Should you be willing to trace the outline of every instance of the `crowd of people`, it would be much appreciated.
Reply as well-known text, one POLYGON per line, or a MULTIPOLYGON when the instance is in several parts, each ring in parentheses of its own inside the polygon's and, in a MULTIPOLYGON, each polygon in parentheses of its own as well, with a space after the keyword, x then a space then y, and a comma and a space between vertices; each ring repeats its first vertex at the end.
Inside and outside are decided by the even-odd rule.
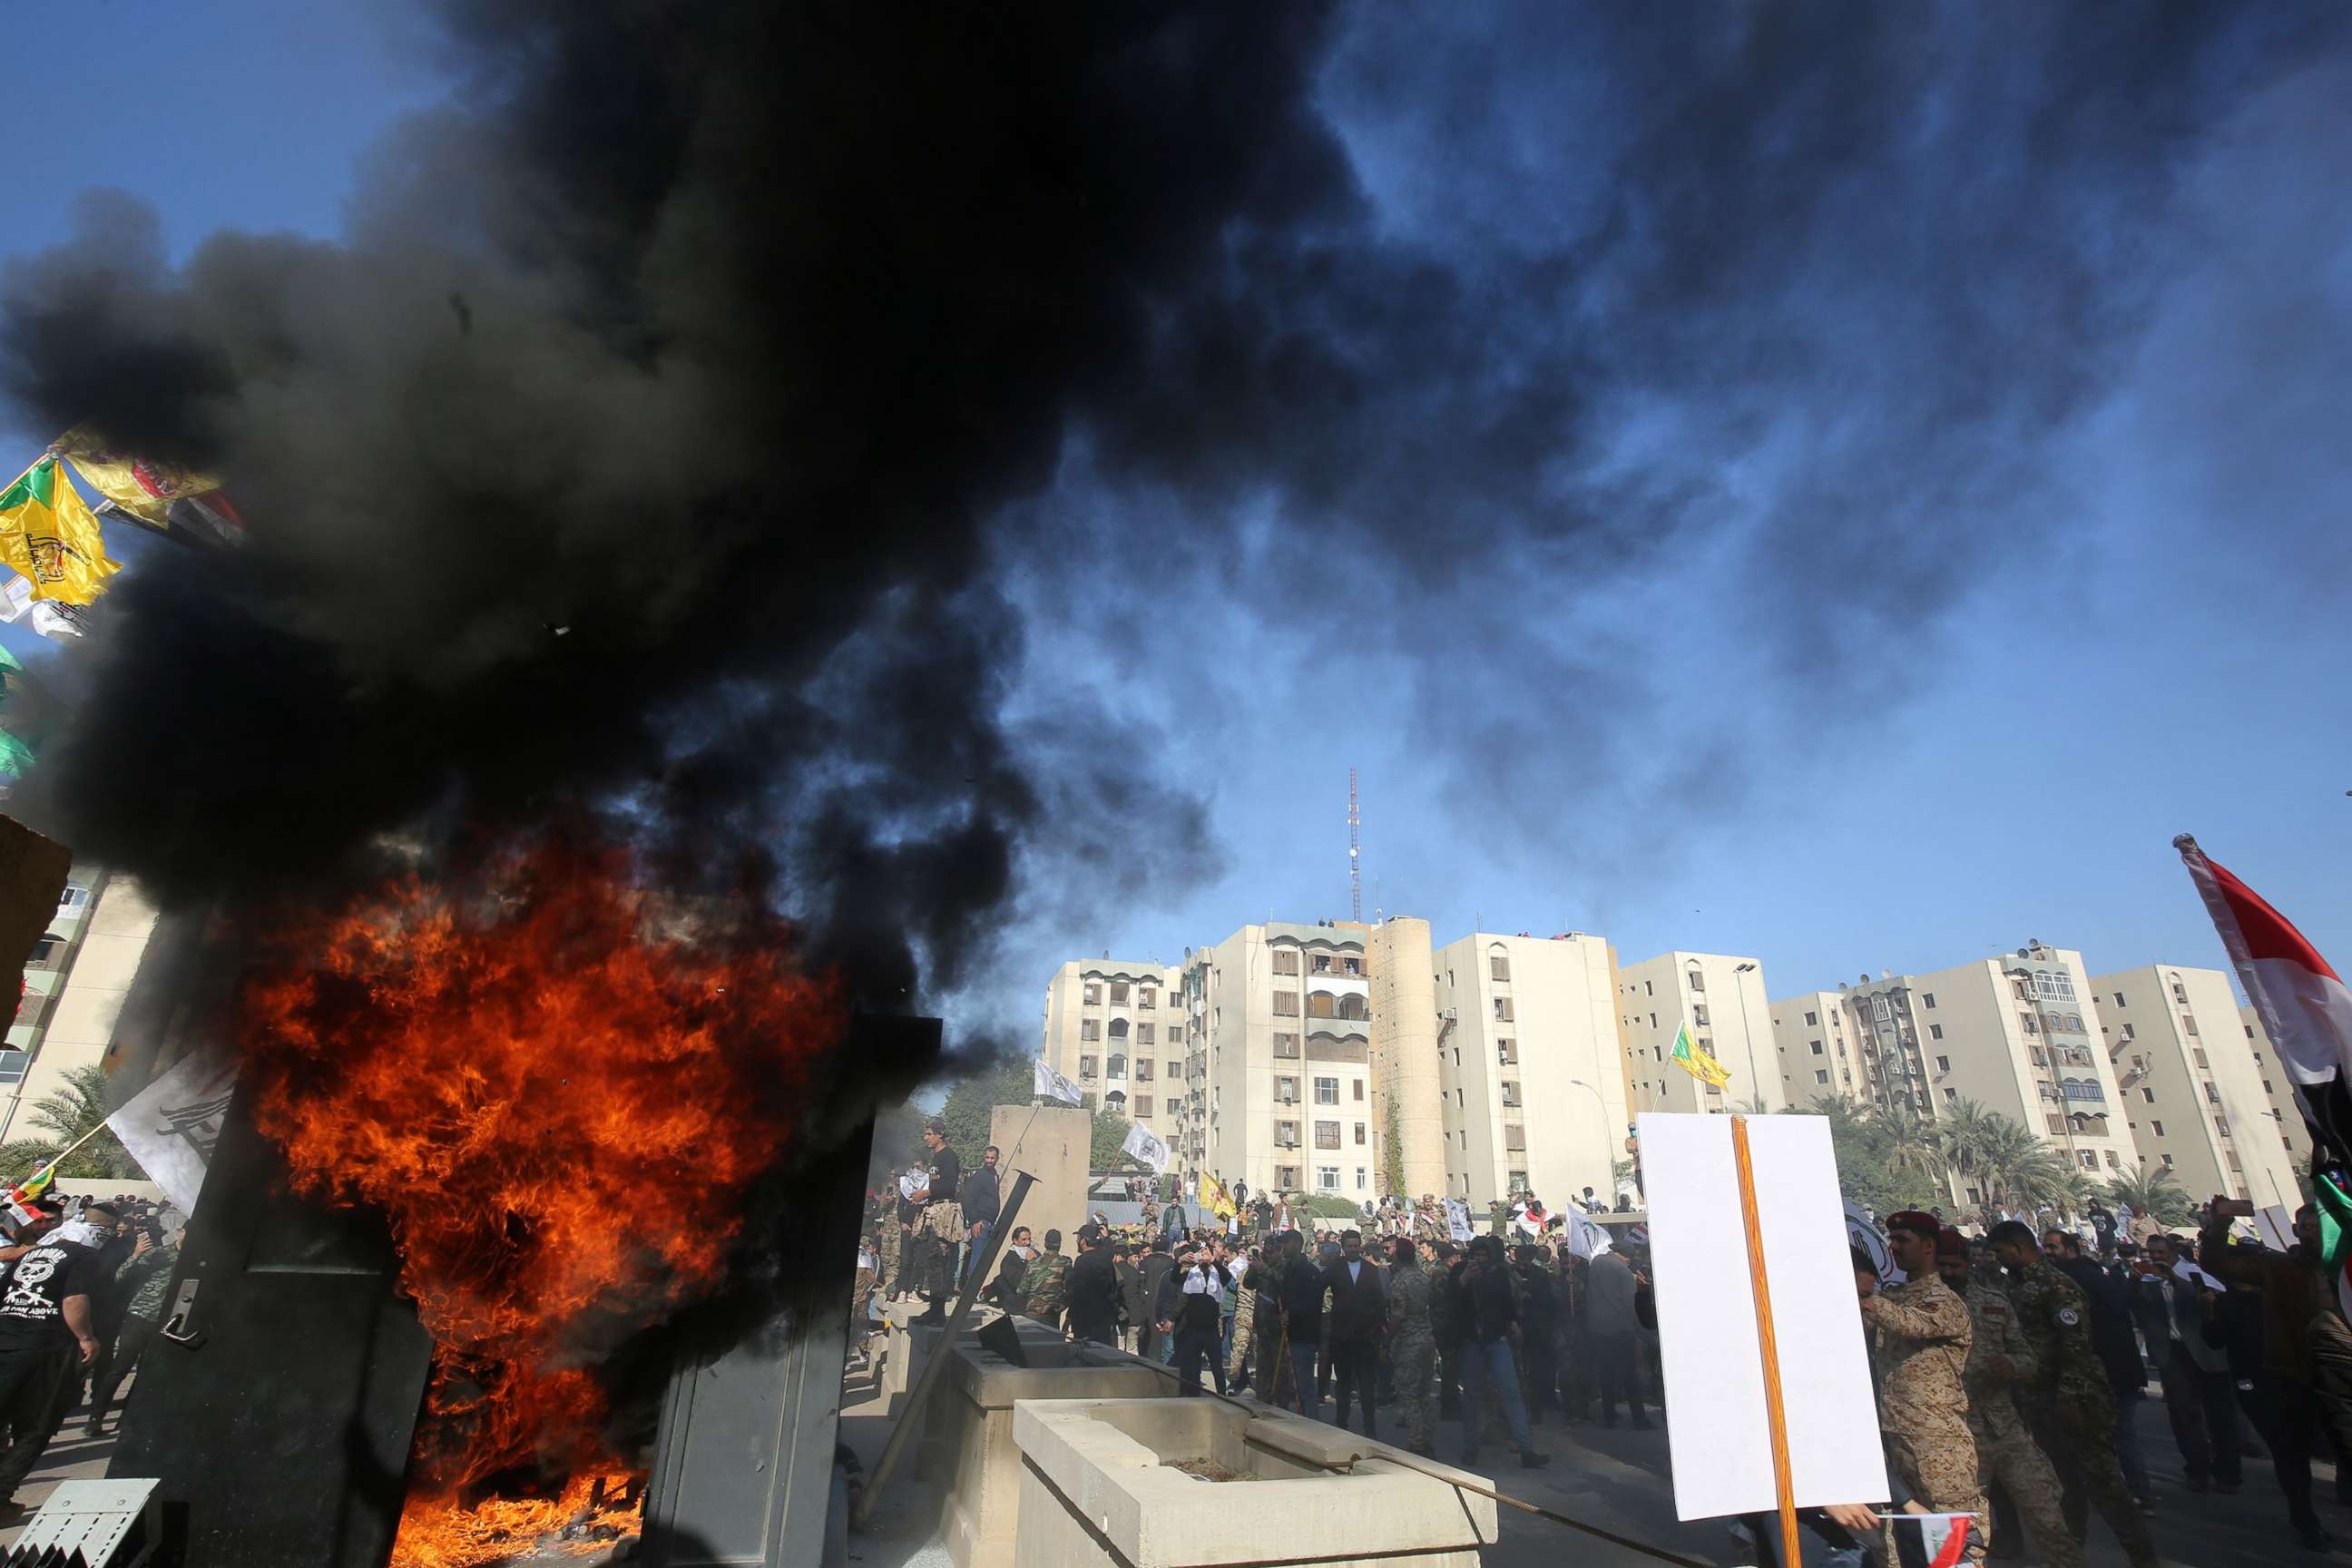
MULTIPOLYGON (((2315 1552, 2333 1545, 2312 1500, 2315 1451, 2338 1458, 2340 1500, 2352 1504, 2352 1335, 2321 1264, 2315 1212, 2303 1210, 2289 1253, 2231 1233, 2245 1206, 2216 1199, 2193 1238, 2112 1222, 2037 1231, 2015 1218, 1960 1230, 1934 1210, 1895 1214, 1884 1224, 1890 1268, 1856 1247, 1853 1262, 1895 1510, 1975 1517, 1966 1555, 2006 1555, 2024 1540, 2051 1568, 2078 1564, 2094 1510, 2136 1568, 2157 1563, 2148 1520, 2156 1502, 2134 1415, 2157 1386, 2190 1493, 2238 1491, 2249 1455, 2268 1457, 2294 1540, 2315 1552)), ((1548 1463, 1534 1433, 1547 1420, 1646 1426, 1663 1404, 1654 1295, 1643 1249, 1617 1241, 1582 1257, 1563 1220, 1528 1199, 1486 1215, 1487 1233, 1459 1239, 1460 1216, 1433 1203, 1370 1205, 1360 1223, 1316 1235, 1295 1200, 1239 1194, 1239 1213, 1212 1226, 1184 1226, 1181 1207, 1148 1202, 1142 1225, 1090 1220, 1069 1237, 1017 1226, 982 1296, 999 1307, 1175 1367, 1183 1392, 1248 1390, 1276 1405, 1378 1436, 1381 1411, 1392 1408, 1403 1447, 1433 1458, 1437 1420, 1460 1419, 1465 1464, 1497 1427, 1529 1468, 1548 1463)), ((955 1167, 935 1150, 931 1188, 878 1217, 860 1281, 890 1296, 927 1296, 938 1311, 982 1249, 996 1215, 995 1150, 989 1150, 980 1204, 963 1203, 951 1225, 929 1217, 955 1167)), ((1805 1522, 1832 1558, 1887 1551, 1877 1499, 1806 1512, 1805 1522)), ((1769 1521, 1750 1531, 1759 1561, 1774 1557, 1769 1521)), ((1588 1193, 1576 1207, 1606 1213, 1588 1193)))
POLYGON ((6 1428, 0 1452, 0 1523, 11 1522, 25 1511, 13 1497, 76 1408, 87 1403, 86 1435, 102 1436, 117 1399, 168 1317, 166 1299, 184 1234, 184 1219, 175 1210, 124 1194, 96 1201, 45 1195, 30 1201, 31 1220, 19 1224, 0 1254, 0 1422, 6 1428))

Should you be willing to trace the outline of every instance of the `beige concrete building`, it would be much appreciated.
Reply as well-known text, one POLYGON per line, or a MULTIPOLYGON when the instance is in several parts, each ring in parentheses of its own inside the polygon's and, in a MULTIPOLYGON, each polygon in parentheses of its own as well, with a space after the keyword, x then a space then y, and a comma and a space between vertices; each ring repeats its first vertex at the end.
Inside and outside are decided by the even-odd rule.
POLYGON ((2293 1208, 2299 1203, 2294 1167, 2239 1011, 2230 977, 2222 971, 2182 965, 2152 965, 2096 976, 2090 983, 2104 1015, 2103 1037, 2115 1069, 2142 1164, 2168 1166, 2193 1199, 2221 1194, 2293 1208))
POLYGON ((1372 1131, 1375 1191, 1415 1198, 1454 1191, 1447 1184, 1449 1145, 1440 1075, 1435 961, 1427 921, 1393 916, 1373 928, 1367 943, 1367 967, 1370 973, 1372 1131))
POLYGON ((1064 963, 1047 987, 1041 1053, 1049 1065, 1078 1085, 1088 1107, 1113 1111, 1135 1121, 1174 1147, 1183 1093, 1184 1042, 1181 970, 1157 963, 1106 959, 1064 963))
POLYGON ((1793 1108, 1804 1109, 1826 1096, 1860 1108, 1873 1104, 1868 1070, 1859 1053, 1858 1037, 1849 1027, 1844 996, 1835 992, 1807 992, 1771 1005, 1771 1026, 1784 1102, 1793 1108))
POLYGON ((2241 1026, 2281 1135, 2297 1176, 2297 1191, 2307 1191, 2314 1145, 2294 1093, 2292 1080, 2263 1026, 2258 1015, 2251 1005, 2238 1008, 2241 1026))
POLYGON ((1760 962, 1751 957, 1675 951, 1621 969, 1617 985, 1636 1110, 1721 1111, 1756 1103, 1774 1111, 1786 1106, 1760 962), (1730 1074, 1729 1085, 1720 1090, 1706 1085, 1671 1059, 1678 1030, 1686 1025, 1696 1044, 1713 1054, 1730 1074))
MULTIPOLYGON (((1921 975, 1886 976, 1843 989, 1875 1101, 1909 1108, 1932 1121, 1966 1100, 2033 1130, 2095 1179, 2137 1166, 2137 1152, 2103 1043, 2099 1009, 2078 952, 2033 943, 2014 952, 1921 975)), ((1956 1195, 1972 1203, 1983 1195, 1964 1190, 1956 1195)))
POLYGON ((1206 1171, 1229 1185, 1246 1181, 1250 1191, 1308 1191, 1361 1202, 1376 1194, 1370 1030, 1369 926, 1353 922, 1272 923, 1246 925, 1220 943, 1192 951, 1181 971, 1187 1034, 1185 1121, 1177 1149, 1182 1171, 1206 1171))
POLYGON ((42 1098, 63 1088, 68 1075, 81 1067, 103 1066, 119 1018, 154 931, 159 913, 132 880, 100 870, 78 868, 71 875, 47 933, 26 964, 26 987, 0 1064, 0 1142, 47 1137, 33 1119, 32 1109, 42 1098))
POLYGON ((1423 1189, 1466 1199, 1474 1211, 1516 1192, 1531 1191, 1551 1206, 1559 1207, 1588 1187, 1606 1200, 1615 1194, 1611 1172, 1630 1126, 1616 1019, 1617 980, 1608 944, 1598 937, 1572 934, 1549 938, 1474 932, 1433 954, 1437 1059, 1445 1163, 1443 1189, 1423 1189))

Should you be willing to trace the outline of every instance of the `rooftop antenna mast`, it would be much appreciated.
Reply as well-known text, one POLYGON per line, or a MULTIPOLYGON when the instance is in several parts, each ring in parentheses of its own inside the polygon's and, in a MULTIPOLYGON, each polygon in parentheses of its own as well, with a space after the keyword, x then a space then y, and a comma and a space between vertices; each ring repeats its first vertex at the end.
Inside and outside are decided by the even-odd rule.
POLYGON ((1349 771, 1349 792, 1348 811, 1349 869, 1351 901, 1351 921, 1360 924, 1362 912, 1360 867, 1360 815, 1357 784, 1357 770, 1352 766, 1349 771))

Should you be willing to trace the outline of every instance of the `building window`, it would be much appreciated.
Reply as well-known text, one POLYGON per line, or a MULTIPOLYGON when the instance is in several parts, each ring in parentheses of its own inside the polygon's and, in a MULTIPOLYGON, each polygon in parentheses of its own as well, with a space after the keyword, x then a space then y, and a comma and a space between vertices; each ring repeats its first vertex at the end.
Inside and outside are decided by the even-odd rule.
POLYGON ((1927 1010, 1934 1010, 1937 1005, 1933 993, 1922 993, 1923 1006, 1927 1010))
POLYGON ((1498 996, 1493 999, 1493 1016, 1496 1021, 1513 1021, 1515 1016, 1511 998, 1498 996))
POLYGON ((1523 1171, 1512 1171, 1508 1173, 1509 1190, 1514 1194, 1522 1193, 1528 1190, 1528 1173, 1523 1171))
POLYGON ((1700 1026, 1710 1026, 1710 1019, 1707 1007, 1702 1004, 1695 1004, 1693 1009, 1694 1022, 1700 1026))
POLYGON ((1810 1042, 1811 1054, 1818 1056, 1824 1054, 1823 1043, 1817 1039, 1810 1042))
POLYGON ((1330 1166, 1318 1166, 1318 1185, 1320 1190, 1328 1191, 1338 1191, 1339 1186, 1339 1171, 1338 1167, 1330 1166))
POLYGON ((1505 1129, 1505 1146, 1507 1151, 1522 1152, 1527 1148, 1524 1124, 1507 1122, 1505 1129))
POLYGON ((1108 1031, 1108 1037, 1114 1040, 1123 1040, 1129 1037, 1129 1027, 1128 1020, 1121 1018, 1114 1018, 1109 1021, 1108 1031))
POLYGON ((1646 979, 1643 983, 1644 994, 1650 995, 1654 995, 1654 984, 1646 979))
POLYGON ((1695 993, 1704 993, 1706 989, 1703 973, 1697 969, 1689 970, 1686 976, 1689 989, 1695 993))
POLYGON ((1127 1005, 1129 996, 1129 985, 1123 982, 1112 982, 1109 987, 1109 1000, 1112 1005, 1127 1005))
POLYGON ((1082 1055, 1079 1059, 1079 1075, 1082 1079, 1091 1079, 1097 1076, 1097 1058, 1090 1055, 1082 1055))
POLYGON ((1366 1190, 1368 1184, 1368 1171, 1363 1167, 1357 1167, 1355 1171, 1356 1185, 1359 1191, 1366 1190))
POLYGON ((2144 1102, 2151 1104, 2155 1103, 2157 1099, 2151 1088, 2143 1088, 2141 1091, 2144 1102))
POLYGON ((1136 1044, 1146 1046, 1153 1044, 1155 1037, 1155 1026, 1150 1022, 1139 1022, 1134 1026, 1133 1037, 1136 1044))
POLYGON ((1085 1018, 1080 1025, 1080 1037, 1082 1041, 1092 1042, 1099 1039, 1099 1024, 1097 1020, 1085 1018))
POLYGON ((2202 1085, 2206 1098, 2210 1103, 2218 1105, 2221 1102, 2218 1091, 2217 1086, 2209 1080, 2202 1085))
POLYGON ((2084 1168, 2095 1171, 2097 1169, 2097 1161, 2095 1153, 2090 1151, 2080 1151, 2080 1156, 2081 1162, 2084 1168))
POLYGON ((1351 1079, 1352 1099, 1359 1103, 1365 1100, 1364 1082, 1360 1079, 1351 1079))
POLYGON ((1930 1024, 1929 1028, 1931 1039, 1941 1040, 1944 1037, 1944 1032, 1940 1024, 1930 1024))
POLYGON ((2217 1115, 2215 1119, 2216 1132, 2222 1138, 2227 1139, 2231 1136, 2229 1125, 2226 1116, 2217 1115))
POLYGON ((1115 1053, 1108 1056, 1107 1077, 1112 1079, 1124 1079, 1127 1076, 1127 1058, 1122 1054, 1115 1053))
POLYGON ((1327 953, 1313 954, 1313 972, 1317 973, 1328 973, 1331 972, 1331 956, 1327 953))
POLYGON ((1830 1080, 1829 1074, 1826 1068, 1822 1069, 1816 1069, 1815 1076, 1817 1084, 1827 1085, 1830 1080))
POLYGON ((1346 958, 1343 962, 1344 972, 1349 975, 1361 975, 1361 960, 1351 956, 1346 958))
POLYGON ((2150 1125, 2154 1135, 2160 1138, 2165 1135, 2162 1121, 2152 1120, 2150 1125))
POLYGON ((1083 1002, 1087 1005, 1099 1005, 1101 998, 1101 988, 1097 983, 1088 982, 1083 985, 1083 1002))
POLYGON ((2234 1150, 2225 1151, 2225 1159, 2230 1169, 2234 1172, 2242 1171, 2242 1167, 2240 1155, 2234 1150))
POLYGON ((1276 1016, 1299 1016, 1299 994, 1296 991, 1278 990, 1272 994, 1272 1012, 1276 1016))
POLYGON ((1947 1102, 1956 1102, 1958 1098, 1957 1088, 1947 1087, 1942 1090, 1947 1102))
POLYGON ((1947 1072, 1950 1070, 1950 1059, 1948 1055, 1938 1055, 1936 1059, 1937 1072, 1947 1072))
POLYGON ((2200 1033, 2196 1021, 2192 1015, 2184 1013, 2181 1016, 2185 1033, 2191 1037, 2197 1037, 2200 1033))
POLYGON ((1314 1081, 1315 1100, 1317 1104, 1334 1105, 1339 1103, 1339 1080, 1334 1077, 1317 1077, 1314 1081))
POLYGON ((2160 1154, 2162 1164, 2168 1169, 2174 1167, 2175 1163, 2174 1156, 2168 1152, 2160 1154))
POLYGON ((1501 1103, 1507 1108, 1519 1106, 1521 1102, 1518 1097, 1519 1086, 1517 1080, 1505 1079, 1500 1084, 1501 1103))
POLYGON ((1804 1016, 1804 1021, 1807 1026, 1819 1026, 1819 1018, 1816 1011, 1807 1011, 1804 1016))
POLYGON ((1497 1042, 1498 1065, 1515 1065, 1519 1061, 1516 1038, 1499 1038, 1497 1042))
POLYGON ((1299 1183, 1299 1167, 1288 1165, 1278 1165, 1276 1169, 1276 1184, 1279 1188, 1286 1192, 1297 1190, 1299 1183))
POLYGON ((1299 972, 1297 950, 1277 947, 1272 951, 1271 973, 1279 974, 1297 975, 1299 972))
POLYGON ((1299 1142, 1298 1123, 1295 1121, 1278 1121, 1276 1125, 1277 1145, 1283 1147, 1297 1148, 1299 1142))
POLYGON ((2193 1047, 2192 1052, 2192 1060, 2197 1068, 2210 1070, 2210 1064, 2205 1050, 2201 1047, 2193 1047))
POLYGON ((1277 1102, 1287 1104, 1296 1103, 1298 1096, 1298 1079, 1294 1077, 1278 1076, 1276 1079, 1276 1092, 1277 1102))
POLYGON ((1314 1123, 1316 1146, 1319 1149, 1338 1149, 1340 1145, 1340 1131, 1339 1123, 1336 1121, 1318 1121, 1314 1123))
POLYGON ((1154 1010, 1156 992, 1153 987, 1148 984, 1139 987, 1137 1006, 1142 1010, 1154 1010))
POLYGON ((2018 1016, 2021 1026, 2024 1033, 2030 1036, 2038 1036, 2040 1030, 2034 1014, 2021 1012, 2018 1016))
POLYGON ((1358 1121, 1353 1124, 1353 1142, 1358 1146, 1364 1146, 1368 1143, 1367 1123, 1358 1121))
POLYGON ((1511 977, 1509 961, 1507 954, 1497 952, 1489 955, 1490 979, 1496 981, 1507 982, 1511 977))
POLYGON ((1133 1101, 1135 1116, 1139 1118, 1150 1118, 1153 1114, 1154 1100, 1151 1095, 1145 1094, 1137 1096, 1133 1101))
POLYGON ((1133 1065, 1133 1076, 1138 1082, 1146 1082, 1153 1080, 1155 1065, 1153 1059, 1138 1057, 1133 1065))
POLYGON ((1273 1037, 1275 1057, 1295 1058, 1299 1056, 1298 1036, 1294 1033, 1276 1032, 1273 1037))
POLYGON ((2048 1131, 2053 1135, 2063 1135, 2064 1129, 2063 1118, 2058 1113, 2047 1113, 2046 1120, 2048 1131))
POLYGON ((2122 1039, 2126 1042, 2133 1040, 2136 1037, 2136 1026, 2130 1023, 2125 1023, 2122 1026, 2122 1039))

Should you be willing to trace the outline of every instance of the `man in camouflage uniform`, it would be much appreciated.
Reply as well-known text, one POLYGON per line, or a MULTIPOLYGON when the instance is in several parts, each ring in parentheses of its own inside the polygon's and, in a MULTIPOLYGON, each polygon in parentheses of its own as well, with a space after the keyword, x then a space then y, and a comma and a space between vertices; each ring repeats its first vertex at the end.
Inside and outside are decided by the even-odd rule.
POLYGON ((1974 1437, 1982 1479, 1999 1483, 2012 1500, 2046 1568, 2081 1568, 2082 1544, 2063 1518, 2063 1489, 2048 1459, 2037 1446, 2016 1405, 2011 1391, 2034 1381, 2037 1366, 2034 1350, 2018 1324, 2013 1306, 1998 1284, 1971 1275, 1969 1242, 1956 1228, 1945 1227, 1938 1243, 1937 1266, 1941 1279, 1966 1302, 1971 1321, 1971 1338, 1965 1373, 1969 1403, 1968 1425, 1974 1437))
POLYGON ((1408 1446, 1413 1453, 1434 1458, 1433 1429, 1435 1419, 1433 1387, 1436 1357, 1435 1289, 1431 1278, 1420 1268, 1418 1246, 1411 1237, 1397 1237, 1391 1242, 1392 1266, 1387 1284, 1388 1355, 1394 1373, 1395 1390, 1408 1429, 1408 1446))
POLYGON ((1972 1334, 1969 1307, 1937 1277, 1936 1263, 1941 1222, 1921 1211, 1903 1211, 1888 1219, 1888 1249, 1908 1278, 1906 1282, 1865 1296, 1861 1303, 1865 1327, 1874 1332, 1880 1379, 1881 1426, 1892 1462, 1916 1500, 1930 1511, 1976 1514, 1967 1547, 1968 1561, 1980 1563, 1989 1523, 1969 1421, 1965 1373, 1972 1334))
POLYGON ((2086 1521, 2088 1504, 2096 1504, 2136 1568, 2156 1568, 2158 1560, 2147 1523, 2123 1478, 2116 1448, 2116 1407, 2106 1375, 2091 1342, 2088 1304, 2078 1286, 2048 1262, 2031 1227, 2012 1219, 1994 1227, 1990 1237, 1994 1253, 2012 1278, 2009 1292, 2021 1330, 2033 1348, 2035 1375, 2020 1384, 2019 1400, 2067 1491, 2066 1507, 2070 1521, 2086 1521))
POLYGON ((1058 1229, 1049 1229, 1045 1236, 1043 1255, 1027 1268, 1023 1282, 1027 1293, 1025 1315, 1051 1328, 1059 1328, 1066 1305, 1066 1282, 1071 1262, 1062 1252, 1062 1237, 1058 1229))

